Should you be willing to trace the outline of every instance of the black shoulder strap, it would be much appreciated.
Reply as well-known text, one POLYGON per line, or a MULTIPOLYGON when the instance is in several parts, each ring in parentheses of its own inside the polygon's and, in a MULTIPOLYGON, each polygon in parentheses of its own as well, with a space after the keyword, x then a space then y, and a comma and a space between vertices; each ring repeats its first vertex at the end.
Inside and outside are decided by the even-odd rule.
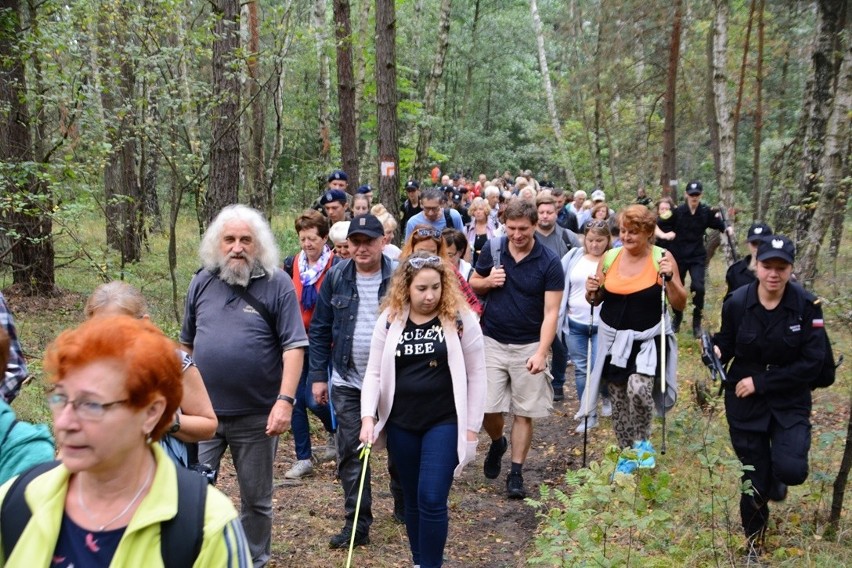
POLYGON ((36 465, 16 478, 10 486, 0 509, 0 538, 2 538, 3 553, 5 560, 9 558, 24 529, 30 520, 32 513, 24 498, 25 490, 30 481, 42 474, 58 466, 61 461, 52 461, 36 465))
POLYGON ((455 226, 452 220, 452 217, 450 213, 450 208, 445 206, 443 210, 446 227, 447 228, 455 228, 455 226))
POLYGON ((204 521, 207 489, 208 483, 206 479, 194 471, 176 466, 178 487, 178 509, 175 517, 161 524, 161 554, 165 568, 184 568, 192 566, 200 553, 204 535, 204 521))
POLYGON ((250 293, 247 289, 240 286, 231 286, 240 297, 260 314, 269 326, 273 333, 273 334, 277 334, 277 327, 275 319, 272 315, 266 308, 260 300, 250 293))
POLYGON ((285 273, 292 278, 293 277, 293 273, 295 261, 296 256, 288 256, 283 262, 282 268, 285 273))

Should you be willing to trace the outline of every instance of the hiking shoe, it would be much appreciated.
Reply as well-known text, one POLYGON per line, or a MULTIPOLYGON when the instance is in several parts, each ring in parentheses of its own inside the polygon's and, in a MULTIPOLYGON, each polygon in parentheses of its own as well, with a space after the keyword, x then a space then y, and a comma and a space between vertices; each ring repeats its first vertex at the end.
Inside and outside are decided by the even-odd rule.
POLYGON ((513 499, 522 499, 526 497, 526 492, 523 483, 523 477, 521 473, 508 473, 506 484, 508 498, 513 499))
POLYGON ((507 450, 508 446, 508 441, 504 435, 500 440, 492 442, 484 461, 483 470, 485 477, 489 479, 495 479, 499 476, 501 469, 501 461, 503 456, 507 450))
POLYGON ((285 473, 284 477, 287 479, 299 479, 303 477, 307 477, 313 475, 313 465, 311 459, 296 461, 292 467, 285 473))
POLYGON ((328 462, 332 461, 336 461, 337 457, 337 452, 335 435, 331 434, 328 439, 325 447, 322 453, 317 456, 318 463, 328 462))
POLYGON ((782 501, 786 499, 788 491, 787 485, 778 480, 773 476, 769 490, 768 498, 772 501, 782 501))
POLYGON ((628 475, 632 475, 639 465, 637 460, 628 458, 621 456, 623 457, 619 457, 616 467, 616 472, 628 475))
POLYGON ((553 400, 554 402, 563 401, 564 399, 564 391, 563 387, 553 387, 554 392, 553 396, 553 400))
POLYGON ((585 432, 587 428, 590 430, 598 426, 598 419, 596 415, 590 415, 587 420, 584 418, 579 420, 579 423, 575 430, 576 433, 581 433, 585 432))
POLYGON ((644 440, 635 442, 633 446, 637 453, 638 465, 639 468, 647 469, 654 468, 656 464, 655 458, 656 452, 649 440, 644 440))
MULTIPOLYGON (((341 532, 330 538, 329 547, 333 549, 347 548, 348 549, 352 535, 352 527, 344 527, 341 532)), ((370 543, 369 534, 368 532, 364 532, 356 531, 354 542, 354 546, 362 546, 370 543)))
POLYGON ((612 416, 612 405, 610 397, 603 397, 601 403, 602 408, 601 409, 601 415, 604 417, 608 417, 612 416))
POLYGON ((393 517, 396 522, 400 524, 405 524, 405 508, 403 499, 396 500, 395 498, 394 504, 393 517))

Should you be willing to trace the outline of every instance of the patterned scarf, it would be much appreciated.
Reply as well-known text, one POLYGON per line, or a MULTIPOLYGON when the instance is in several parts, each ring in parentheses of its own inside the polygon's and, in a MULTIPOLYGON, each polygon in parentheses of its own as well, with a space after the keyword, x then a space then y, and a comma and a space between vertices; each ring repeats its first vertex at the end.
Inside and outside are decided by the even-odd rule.
POLYGON ((317 262, 312 266, 308 266, 308 259, 306 254, 303 250, 298 257, 298 266, 300 278, 302 285, 302 292, 300 301, 301 305, 304 310, 310 310, 315 306, 318 295, 317 292, 316 283, 322 275, 331 255, 331 251, 328 245, 324 245, 322 252, 317 262))

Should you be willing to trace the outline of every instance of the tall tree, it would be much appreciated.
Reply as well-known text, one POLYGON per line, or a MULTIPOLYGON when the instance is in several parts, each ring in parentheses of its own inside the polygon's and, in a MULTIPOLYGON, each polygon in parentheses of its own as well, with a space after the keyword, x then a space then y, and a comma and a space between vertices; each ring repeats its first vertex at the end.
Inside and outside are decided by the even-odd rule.
POLYGON ((763 119, 763 89, 764 73, 763 69, 764 57, 764 44, 765 36, 764 17, 765 9, 764 0, 758 0, 757 13, 758 27, 757 38, 758 44, 756 60, 755 87, 754 132, 752 170, 752 189, 751 200, 753 221, 764 218, 766 212, 762 205, 760 196, 761 178, 761 154, 763 119))
POLYGON ((247 112, 244 118, 246 137, 244 144, 245 152, 244 166, 246 171, 244 176, 247 199, 251 206, 265 213, 268 218, 272 216, 271 197, 268 184, 266 183, 264 142, 265 134, 265 89, 262 83, 260 65, 261 54, 258 9, 257 0, 251 0, 246 5, 246 23, 248 43, 246 57, 247 76, 246 80, 247 112))
POLYGON ((358 154, 356 102, 356 88, 353 69, 351 18, 351 6, 349 0, 333 0, 333 6, 337 52, 337 69, 339 118, 338 122, 340 135, 342 169, 348 174, 350 191, 358 186, 360 176, 358 154))
POLYGON ((319 158, 322 170, 328 170, 330 157, 331 143, 331 128, 330 105, 331 91, 329 58, 326 49, 326 22, 327 0, 314 0, 313 23, 315 42, 315 46, 318 62, 318 103, 319 143, 319 158))
POLYGON ((716 8, 712 28, 713 44, 712 59, 710 64, 713 81, 713 92, 715 127, 719 135, 719 174, 717 180, 720 198, 725 208, 732 208, 734 204, 735 146, 733 117, 728 97, 727 51, 728 35, 728 21, 730 14, 729 0, 714 0, 716 8))
POLYGON ((536 0, 530 0, 530 8, 535 36, 537 44, 539 65, 542 83, 545 93, 548 111, 550 118, 551 126, 557 146, 559 162, 568 184, 573 191, 579 188, 570 155, 562 133, 561 123, 557 112, 545 47, 541 21, 536 0))
POLYGON ((396 28, 395 0, 376 0, 376 95, 378 134, 379 190, 380 200, 392 216, 398 217, 400 201, 399 188, 399 160, 397 111, 396 28))
POLYGON ((675 0, 673 8, 674 14, 668 53, 668 67, 666 79, 666 88, 664 110, 663 146, 662 167, 660 181, 660 185, 664 194, 667 195, 673 192, 671 185, 677 180, 676 129, 676 108, 677 78, 680 56, 680 49, 682 18, 682 0, 675 0))
POLYGON ((212 64, 213 78, 212 88, 215 101, 211 113, 210 171, 205 206, 205 220, 208 224, 224 206, 238 202, 240 167, 239 112, 240 101, 239 58, 240 41, 239 0, 214 0, 213 9, 216 20, 214 31, 212 64))
MULTIPOLYGON (((21 42, 22 32, 19 0, 0 0, 0 103, 0 180, 8 205, 0 209, 0 232, 9 238, 13 281, 25 294, 44 295, 53 293, 55 289, 54 255, 51 214, 53 207, 50 188, 38 174, 34 158, 27 101, 27 87, 21 42)), ((0 258, 5 257, 8 251, 0 251, 0 258)))
POLYGON ((428 173, 428 150, 430 145, 434 116, 436 96, 443 75, 445 59, 449 44, 450 20, 452 0, 442 0, 440 10, 439 22, 435 55, 425 89, 423 101, 423 116, 417 126, 417 142, 416 146, 413 172, 414 178, 420 180, 425 179, 428 173))

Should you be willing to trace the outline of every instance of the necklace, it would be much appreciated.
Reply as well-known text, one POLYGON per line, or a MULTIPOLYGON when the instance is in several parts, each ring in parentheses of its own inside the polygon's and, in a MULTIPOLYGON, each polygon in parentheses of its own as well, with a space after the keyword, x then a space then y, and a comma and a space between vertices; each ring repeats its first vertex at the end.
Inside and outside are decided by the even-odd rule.
MULTIPOLYGON (((120 513, 105 523, 99 526, 95 532, 102 532, 109 526, 124 516, 133 506, 141 496, 151 480, 154 469, 154 464, 152 464, 144 481, 132 499, 120 513)), ((92 521, 94 520, 94 515, 84 503, 82 492, 82 483, 80 483, 77 488, 78 503, 81 508, 92 521)))

